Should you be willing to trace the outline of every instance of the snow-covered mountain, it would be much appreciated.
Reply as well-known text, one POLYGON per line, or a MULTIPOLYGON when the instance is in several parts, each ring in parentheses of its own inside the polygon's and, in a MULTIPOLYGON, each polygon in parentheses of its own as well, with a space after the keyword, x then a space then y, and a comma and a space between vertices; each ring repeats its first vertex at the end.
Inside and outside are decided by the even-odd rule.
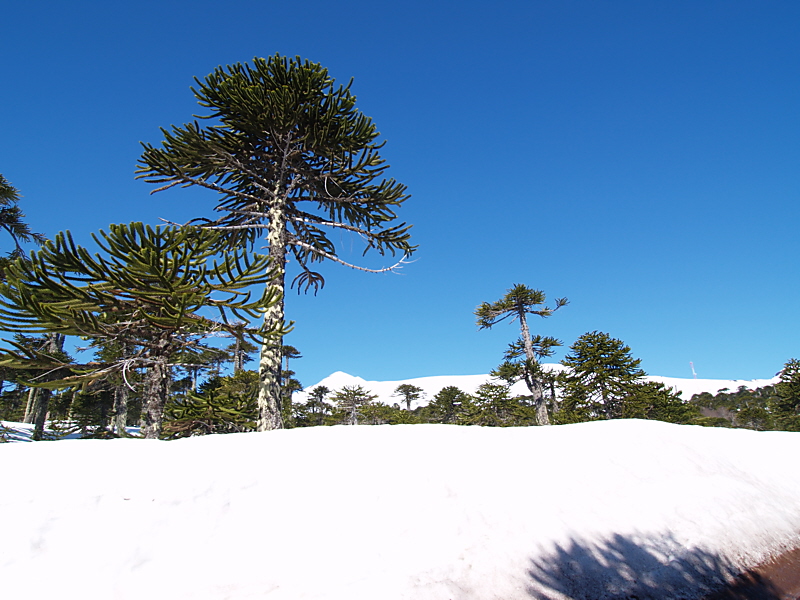
MULTIPOLYGON (((297 402, 305 402, 309 391, 318 386, 324 386, 333 391, 338 390, 345 386, 360 386, 369 392, 378 396, 378 400, 387 404, 400 403, 400 398, 393 395, 396 388, 402 384, 411 384, 424 390, 424 398, 415 405, 424 406, 444 387, 454 386, 470 394, 474 393, 480 385, 492 381, 491 375, 434 376, 392 381, 370 381, 339 371, 330 375, 314 385, 307 386, 305 390, 294 394, 293 399, 297 402)), ((723 389, 734 391, 743 386, 752 389, 775 384, 779 378, 747 380, 688 379, 654 376, 648 376, 644 380, 659 382, 680 392, 682 397, 687 400, 697 393, 708 392, 714 394, 723 389)), ((512 394, 525 395, 528 391, 523 382, 519 382, 511 388, 512 394)), ((559 371, 566 368, 559 364, 543 364, 544 369, 559 371)))

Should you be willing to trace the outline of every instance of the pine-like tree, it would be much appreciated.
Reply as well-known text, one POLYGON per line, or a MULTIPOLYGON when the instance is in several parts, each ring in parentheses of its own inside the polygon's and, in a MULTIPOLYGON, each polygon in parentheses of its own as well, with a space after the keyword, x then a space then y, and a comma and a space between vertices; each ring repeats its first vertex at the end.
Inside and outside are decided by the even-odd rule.
POLYGON ((620 340, 612 338, 606 333, 596 331, 583 334, 570 348, 570 353, 560 362, 570 369, 562 376, 563 391, 561 406, 560 422, 575 422, 599 419, 621 418, 623 401, 633 390, 633 386, 646 374, 639 366, 642 360, 631 357, 631 349, 620 340))
POLYGON ((335 392, 331 398, 336 404, 339 410, 343 412, 345 425, 358 425, 358 419, 361 408, 373 402, 377 397, 377 395, 371 394, 360 386, 345 386, 340 390, 335 392))
POLYGON ((402 398, 402 401, 405 402, 407 411, 411 411, 411 402, 417 402, 424 396, 424 392, 422 388, 409 384, 400 384, 394 391, 392 395, 398 397, 402 398))
POLYGON ((511 397, 509 384, 493 383, 485 383, 478 387, 473 397, 467 419, 468 424, 486 426, 499 427, 535 425, 537 421, 536 414, 536 404, 532 402, 527 402, 525 398, 511 397))
MULTIPOLYGON (((156 191, 176 186, 200 186, 221 194, 216 209, 226 214, 217 220, 199 219, 204 225, 226 229, 231 245, 250 247, 265 233, 273 269, 270 285, 281 298, 265 313, 266 330, 276 331, 283 328, 286 263, 290 254, 301 270, 295 279, 298 287, 318 289, 324 282, 322 275, 310 269, 313 263, 329 260, 366 271, 339 258, 330 231, 353 232, 366 241, 366 249, 408 255, 415 249, 409 242, 409 225, 395 223, 395 210, 408 198, 405 186, 383 176, 388 166, 379 154, 378 132, 371 120, 358 111, 349 85, 339 87, 320 64, 275 55, 267 59, 257 58, 250 64, 220 67, 192 88, 200 105, 209 110, 210 125, 201 127, 197 122, 163 131, 165 139, 160 149, 145 143, 137 176, 161 186, 156 191)), ((260 356, 259 430, 282 428, 281 359, 282 339, 265 339, 260 356)))
POLYGON ((545 399, 543 380, 538 359, 552 355, 552 348, 561 345, 560 341, 551 337, 531 336, 527 315, 537 315, 543 318, 549 317, 557 310, 568 304, 567 298, 557 298, 553 308, 545 307, 546 297, 543 291, 531 289, 521 284, 516 284, 499 300, 493 303, 484 302, 475 309, 479 329, 489 328, 506 319, 517 320, 520 326, 521 338, 510 345, 505 355, 505 363, 499 368, 504 370, 503 376, 524 379, 533 399, 536 409, 537 418, 540 425, 549 425, 550 421, 545 399))
POLYGON ((772 409, 777 423, 782 430, 791 431, 800 431, 800 360, 790 359, 784 366, 780 373, 780 380, 775 389, 777 397, 774 399, 772 409))
POLYGON ((462 424, 468 421, 468 416, 472 411, 472 397, 455 386, 447 386, 438 392, 427 406, 423 410, 423 416, 429 421, 434 423, 453 424, 462 424))
POLYGON ((28 260, 17 259, 9 266, 8 280, 0 286, 0 323, 6 330, 59 333, 128 344, 136 352, 122 361, 107 365, 65 365, 40 352, 32 354, 19 347, 7 353, 0 366, 48 369, 70 367, 76 373, 47 385, 52 386, 76 385, 88 380, 132 368, 145 368, 144 403, 144 437, 158 437, 170 380, 170 362, 182 351, 202 349, 204 337, 219 332, 262 337, 280 333, 260 328, 242 329, 239 323, 231 326, 229 317, 258 319, 275 298, 267 292, 254 300, 246 288, 268 281, 267 258, 229 250, 220 258, 221 233, 199 228, 151 227, 135 223, 130 225, 111 225, 109 231, 93 237, 103 253, 94 254, 75 244, 69 232, 59 234, 28 260), (201 308, 216 312, 216 319, 200 315, 201 308))
POLYGON ((310 390, 305 404, 293 405, 295 425, 299 427, 312 426, 332 425, 334 423, 333 416, 335 406, 326 401, 326 397, 331 393, 331 390, 325 386, 318 385, 310 390))

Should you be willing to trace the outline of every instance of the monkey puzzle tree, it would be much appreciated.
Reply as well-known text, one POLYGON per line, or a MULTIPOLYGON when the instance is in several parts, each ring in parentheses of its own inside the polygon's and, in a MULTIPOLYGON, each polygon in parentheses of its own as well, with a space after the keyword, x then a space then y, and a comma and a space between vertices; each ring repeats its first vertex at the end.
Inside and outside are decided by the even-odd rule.
POLYGON ((400 397, 405 402, 407 411, 411 411, 411 403, 419 401, 424 396, 424 392, 422 388, 409 384, 405 383, 399 385, 393 392, 392 396, 400 397))
POLYGON ((46 239, 42 234, 32 232, 30 228, 23 220, 25 216, 18 204, 20 197, 19 191, 10 184, 4 177, 0 174, 0 228, 4 229, 11 237, 14 243, 14 249, 9 253, 9 257, 0 257, 0 279, 2 279, 4 271, 10 259, 26 255, 25 254, 20 242, 34 242, 41 245, 46 239))
MULTIPOLYGON (((348 86, 338 86, 320 64, 277 56, 256 59, 250 64, 219 67, 192 89, 201 106, 208 109, 209 126, 196 122, 162 131, 165 139, 159 149, 145 143, 137 176, 160 186, 155 192, 175 186, 199 186, 221 194, 215 209, 224 215, 216 220, 201 218, 194 223, 226 230, 231 246, 250 248, 265 233, 273 273, 268 284, 281 295, 264 315, 267 330, 277 330, 283 326, 286 264, 290 254, 301 269, 293 281, 300 288, 317 290, 325 282, 321 274, 312 270, 312 263, 328 260, 368 272, 388 271, 400 265, 374 270, 354 265, 339 258, 331 231, 357 233, 366 242, 365 252, 372 249, 381 254, 400 252, 404 257, 412 252, 408 224, 395 224, 395 211, 408 197, 405 186, 383 176, 388 166, 380 156, 377 127, 355 107, 355 97, 348 86)), ((282 338, 265 339, 260 354, 259 430, 282 428, 280 382, 282 338)))
POLYGON ((531 314, 546 318, 568 303, 567 298, 557 298, 553 309, 542 305, 547 301, 544 292, 532 289, 522 284, 516 284, 499 300, 493 303, 483 302, 475 311, 478 327, 482 329, 487 329, 508 318, 519 321, 521 337, 510 345, 504 357, 506 361, 492 374, 508 381, 523 379, 532 395, 539 425, 550 425, 544 394, 543 379, 538 359, 551 355, 553 347, 562 345, 560 341, 554 338, 537 335, 532 337, 527 320, 527 315, 531 314))
POLYGON ((345 424, 352 425, 358 425, 358 417, 361 408, 373 402, 377 399, 377 395, 371 394, 360 386, 344 386, 342 389, 334 393, 331 398, 336 404, 339 409, 344 413, 345 424))
POLYGON ((243 328, 240 321, 260 318, 265 308, 275 301, 268 290, 253 300, 247 287, 262 284, 269 278, 268 257, 229 250, 220 258, 221 233, 199 228, 151 227, 135 223, 128 225, 111 225, 108 233, 93 236, 102 253, 95 253, 75 244, 69 232, 60 233, 27 260, 17 259, 9 265, 7 281, 0 286, 0 324, 6 331, 51 332, 125 344, 128 350, 123 360, 109 364, 66 365, 42 353, 25 352, 19 345, 5 353, 0 365, 47 370, 68 367, 75 373, 46 384, 52 387, 79 384, 91 379, 136 368, 146 368, 143 412, 145 437, 158 437, 169 384, 171 360, 182 352, 202 350, 204 338, 217 333, 262 337, 281 333, 261 328, 243 328), (205 308, 212 316, 199 313, 205 308), (238 320, 231 324, 230 316, 238 320))

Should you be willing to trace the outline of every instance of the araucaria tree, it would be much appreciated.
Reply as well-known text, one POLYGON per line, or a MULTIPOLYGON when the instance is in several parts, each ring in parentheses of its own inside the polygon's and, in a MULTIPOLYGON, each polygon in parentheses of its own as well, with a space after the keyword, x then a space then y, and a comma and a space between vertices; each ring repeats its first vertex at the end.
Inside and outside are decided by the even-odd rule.
POLYGON ((48 332, 87 337, 97 341, 112 341, 129 347, 121 361, 108 365, 66 365, 42 353, 32 355, 19 346, 5 353, 0 366, 40 368, 44 371, 68 368, 76 374, 48 384, 54 386, 72 385, 130 368, 145 368, 144 407, 144 437, 157 438, 160 434, 163 410, 167 395, 172 361, 180 353, 203 350, 202 339, 217 333, 262 338, 281 333, 263 328, 244 328, 239 321, 257 319, 274 299, 267 291, 253 299, 247 287, 264 284, 268 277, 268 257, 228 251, 220 258, 221 233, 199 228, 151 227, 135 223, 128 225, 111 225, 109 231, 93 237, 102 251, 95 254, 75 244, 69 232, 59 234, 27 260, 17 259, 9 265, 7 281, 0 286, 0 324, 6 331, 48 332))
POLYGON ((662 384, 643 380, 646 374, 640 367, 641 360, 633 358, 630 347, 606 333, 594 331, 582 335, 570 348, 570 353, 560 362, 569 369, 561 377, 562 387, 561 410, 555 415, 559 423, 567 423, 594 420, 624 418, 637 418, 652 419, 678 423, 688 423, 698 415, 696 407, 684 402, 678 393, 662 384))
POLYGON ((334 393, 331 399, 335 402, 338 408, 343 411, 345 424, 352 425, 358 425, 358 417, 361 408, 372 403, 377 397, 377 395, 371 394, 360 386, 344 386, 342 389, 334 393))
POLYGON ((562 345, 560 341, 555 338, 537 335, 532 337, 526 315, 537 315, 544 318, 549 316, 569 302, 566 298, 557 298, 553 308, 545 306, 546 298, 544 292, 532 289, 522 284, 516 284, 499 300, 493 303, 483 302, 475 311, 478 327, 482 329, 489 328, 506 319, 517 320, 520 326, 521 336, 516 342, 509 344, 509 348, 505 355, 505 361, 496 371, 497 376, 507 380, 523 379, 532 395, 539 425, 549 425, 550 422, 544 396, 544 389, 539 359, 551 355, 553 347, 562 345))
MULTIPOLYGON (((224 214, 216 220, 201 218, 194 222, 225 230, 231 245, 252 247, 264 235, 274 271, 268 284, 282 297, 264 315, 267 330, 283 327, 286 260, 292 256, 300 270, 293 282, 303 289, 318 289, 324 282, 322 275, 312 269, 313 263, 329 260, 365 271, 380 272, 396 268, 402 261, 384 269, 373 270, 353 265, 338 256, 331 231, 350 232, 365 240, 365 250, 408 256, 415 248, 409 243, 409 225, 397 223, 395 210, 408 198, 404 184, 383 177, 388 166, 380 155, 379 133, 371 120, 356 109, 350 86, 337 86, 322 65, 276 55, 265 59, 257 58, 250 64, 220 67, 192 88, 200 105, 208 110, 208 126, 196 122, 162 131, 165 138, 160 148, 145 144, 137 176, 160 186, 155 192, 175 186, 200 186, 220 194, 215 210, 224 214)), ((259 430, 282 428, 280 383, 282 338, 265 339, 260 354, 259 430)))

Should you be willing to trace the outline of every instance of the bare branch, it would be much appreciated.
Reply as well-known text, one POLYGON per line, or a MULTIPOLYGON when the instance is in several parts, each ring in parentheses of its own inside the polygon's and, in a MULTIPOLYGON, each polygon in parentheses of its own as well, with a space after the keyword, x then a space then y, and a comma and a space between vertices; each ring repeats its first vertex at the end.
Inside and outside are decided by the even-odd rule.
POLYGON ((400 260, 392 266, 380 269, 371 269, 351 264, 332 254, 316 249, 311 245, 294 238, 290 243, 301 247, 320 257, 330 260, 356 270, 372 273, 394 272, 398 269, 412 261, 407 260, 408 256, 407 254, 400 260))

